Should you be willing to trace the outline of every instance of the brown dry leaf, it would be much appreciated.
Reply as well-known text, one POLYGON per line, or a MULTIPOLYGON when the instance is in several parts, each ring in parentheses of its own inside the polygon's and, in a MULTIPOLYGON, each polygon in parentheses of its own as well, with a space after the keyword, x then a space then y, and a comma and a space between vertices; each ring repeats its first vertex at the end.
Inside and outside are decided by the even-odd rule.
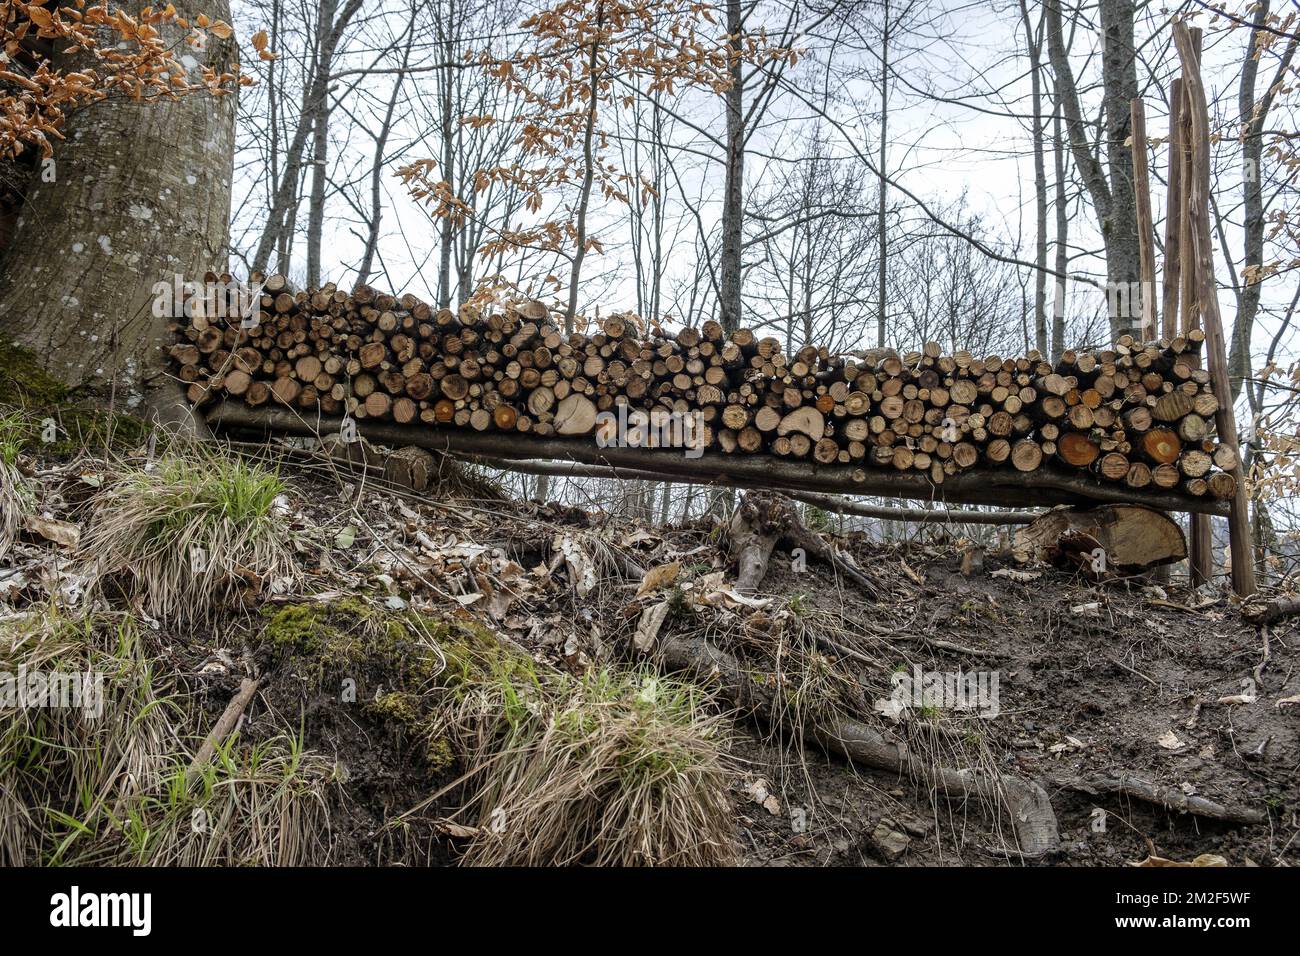
POLYGON ((467 839, 471 839, 478 835, 479 828, 461 824, 448 820, 439 820, 435 825, 438 831, 454 838, 467 839))
POLYGON ((679 575, 681 567, 680 562, 676 561, 656 566, 646 572, 634 597, 639 598, 662 587, 670 585, 676 581, 679 575))
POLYGON ((745 784, 744 793, 755 803, 761 806, 770 814, 774 816, 781 815, 781 804, 779 798, 769 790, 769 784, 763 777, 745 784))
POLYGON ((597 583, 596 570, 591 560, 579 544, 570 535, 557 535, 552 544, 554 555, 550 567, 553 571, 562 561, 566 566, 569 579, 577 597, 584 597, 594 589, 597 583))
POLYGON ((251 38, 252 45, 259 53, 267 49, 268 41, 268 34, 264 29, 255 33, 251 38))
POLYGON ((1168 730, 1157 739, 1156 743, 1164 749, 1171 750, 1176 750, 1184 746, 1183 743, 1172 730, 1168 730))
POLYGON ((661 540, 660 536, 644 528, 639 527, 623 538, 622 545, 628 547, 643 543, 652 543, 661 540))
POLYGON ((654 647, 660 630, 669 610, 669 604, 665 601, 646 609, 642 614, 638 623, 633 639, 633 645, 640 653, 649 653, 654 647))
POLYGON ((74 549, 78 546, 80 538, 80 527, 74 523, 51 519, 46 519, 35 515, 24 518, 24 527, 27 532, 38 535, 47 540, 70 549, 74 549))

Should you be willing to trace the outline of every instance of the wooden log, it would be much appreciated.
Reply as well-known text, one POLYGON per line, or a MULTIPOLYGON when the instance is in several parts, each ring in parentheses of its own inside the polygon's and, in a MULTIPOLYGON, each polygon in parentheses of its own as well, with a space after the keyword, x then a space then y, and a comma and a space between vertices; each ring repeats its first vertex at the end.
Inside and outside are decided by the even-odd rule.
MULTIPOLYGON (((799 490, 885 496, 1000 506, 1040 506, 1048 501, 1065 504, 1136 501, 1161 510, 1225 514, 1226 506, 1212 498, 1186 499, 1177 494, 1135 491, 1085 476, 1045 468, 1023 473, 1011 470, 966 472, 949 478, 937 493, 926 475, 842 466, 821 466, 809 461, 774 460, 761 456, 737 456, 708 451, 694 459, 677 452, 615 447, 599 448, 591 441, 440 429, 409 428, 367 419, 358 422, 358 430, 373 441, 397 446, 414 444, 435 451, 518 459, 548 458, 644 469, 685 477, 697 482, 746 487, 776 487, 799 490)), ((306 435, 338 433, 340 418, 326 415, 301 416, 276 407, 254 408, 227 400, 206 411, 205 418, 212 427, 306 435)))
MULTIPOLYGON (((1199 58, 1186 23, 1179 21, 1174 24, 1175 43, 1181 63, 1192 127, 1191 149, 1193 173, 1188 184, 1189 208, 1194 226, 1191 230, 1193 258, 1197 267, 1197 282, 1207 346, 1207 360, 1216 395, 1223 397, 1232 395, 1228 377, 1226 345, 1218 307, 1209 219, 1209 188, 1210 142, 1208 108, 1200 74, 1199 58)), ((1255 592, 1254 562, 1245 487, 1239 466, 1232 475, 1236 483, 1229 521, 1232 578, 1235 592, 1243 599, 1255 592)), ((1216 416, 1216 429, 1221 441, 1237 452, 1238 444, 1235 417, 1231 404, 1223 400, 1216 416)))
MULTIPOLYGON (((1084 535, 1102 551, 1092 566, 1101 572, 1117 571, 1129 573, 1180 561, 1187 556, 1186 541, 1177 523, 1158 510, 1131 504, 1113 504, 1082 510, 1067 509, 1050 511, 1016 533, 1015 550, 1038 560, 1057 561, 1062 553, 1062 542, 1069 536, 1084 535)), ((1095 556, 1088 550, 1084 556, 1090 560, 1095 556)))

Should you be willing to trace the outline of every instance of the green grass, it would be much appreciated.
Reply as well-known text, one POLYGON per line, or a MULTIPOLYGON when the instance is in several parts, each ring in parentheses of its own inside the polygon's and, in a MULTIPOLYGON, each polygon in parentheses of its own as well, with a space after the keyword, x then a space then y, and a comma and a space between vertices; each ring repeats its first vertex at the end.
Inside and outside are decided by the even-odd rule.
POLYGON ((246 592, 249 582, 296 576, 288 528, 275 503, 286 487, 278 474, 241 458, 197 449, 169 456, 149 468, 131 470, 97 495, 82 550, 96 583, 115 582, 129 598, 141 598, 152 617, 184 625, 211 621, 221 608, 246 592))
POLYGON ((98 716, 76 708, 14 707, 0 712, 0 865, 298 865, 324 862, 328 848, 327 790, 337 781, 333 762, 303 749, 299 737, 282 733, 251 744, 232 734, 190 786, 185 779, 193 754, 216 715, 177 683, 161 647, 130 616, 118 614, 80 616, 49 608, 0 623, 0 672, 101 673, 104 707, 98 716))
POLYGON ((0 415, 0 557, 4 556, 12 545, 22 525, 23 518, 34 511, 37 499, 35 490, 19 469, 18 460, 33 426, 27 417, 16 411, 0 415))

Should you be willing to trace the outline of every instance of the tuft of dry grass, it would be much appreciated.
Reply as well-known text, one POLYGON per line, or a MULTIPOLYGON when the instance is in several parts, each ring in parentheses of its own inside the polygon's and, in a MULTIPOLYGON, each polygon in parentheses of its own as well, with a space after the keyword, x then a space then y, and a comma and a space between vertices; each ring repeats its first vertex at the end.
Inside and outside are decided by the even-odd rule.
POLYGON ((75 840, 84 827, 77 818, 93 819, 161 783, 178 729, 172 689, 156 672, 137 626, 123 615, 71 616, 52 607, 5 620, 0 632, 0 734, 0 865, 34 865, 57 853, 62 842, 75 840), (19 681, 36 689, 49 685, 54 674, 63 682, 79 681, 82 695, 19 700, 19 681))
POLYGON ((735 861, 734 818, 727 792, 729 720, 718 712, 711 697, 694 685, 660 677, 648 670, 599 670, 579 678, 516 670, 508 677, 500 670, 471 685, 458 686, 449 718, 454 733, 468 751, 468 800, 464 809, 477 825, 462 862, 468 865, 721 865, 735 861))
POLYGON ((329 857, 329 789, 338 782, 337 766, 321 755, 303 750, 300 740, 284 734, 249 746, 224 745, 193 786, 186 785, 186 767, 177 763, 161 788, 143 794, 106 821, 104 837, 69 860, 81 865, 210 866, 297 866, 325 864, 329 857))
POLYGON ((30 432, 30 422, 17 412, 0 416, 0 558, 7 553, 21 529, 24 517, 34 511, 36 500, 35 492, 18 467, 18 456, 30 432))
POLYGON ((283 735, 250 746, 233 734, 191 787, 184 782, 194 745, 206 735, 212 716, 166 674, 168 668, 146 632, 127 614, 71 615, 49 607, 0 622, 0 762, 0 865, 298 865, 325 862, 328 852, 328 807, 324 795, 334 781, 334 765, 283 735), (8 676, 40 674, 48 687, 51 675, 90 675, 97 692, 74 699, 19 700, 9 692, 8 676))
POLYGON ((285 488, 278 475, 240 457, 197 449, 175 454, 148 467, 130 471, 96 496, 82 551, 97 585, 112 580, 131 600, 140 599, 150 616, 183 626, 210 621, 221 608, 245 592, 251 583, 296 576, 289 530, 276 505, 285 488))

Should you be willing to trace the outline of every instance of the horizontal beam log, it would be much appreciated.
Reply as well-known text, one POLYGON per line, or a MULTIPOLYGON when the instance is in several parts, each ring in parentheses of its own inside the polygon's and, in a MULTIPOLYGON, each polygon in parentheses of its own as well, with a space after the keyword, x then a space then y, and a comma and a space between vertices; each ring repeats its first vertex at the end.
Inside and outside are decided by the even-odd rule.
MULTIPOLYGON (((937 510, 872 505, 833 495, 791 490, 790 497, 824 510, 851 515, 920 523, 965 523, 999 525, 1008 524, 1028 524, 1042 512, 1026 511, 997 511, 937 510)), ((597 478, 609 480, 638 480, 675 483, 698 483, 696 479, 652 471, 579 464, 569 461, 506 460, 481 456, 464 456, 475 463, 494 468, 528 474, 567 478, 597 478)))
POLYGON ((872 505, 840 497, 812 492, 795 491, 790 494, 792 498, 825 510, 842 514, 921 523, 962 523, 995 525, 1028 524, 1040 516, 1042 511, 978 511, 942 509, 933 510, 872 505))
MULTIPOLYGON (((684 477, 695 482, 742 488, 759 488, 916 499, 929 501, 1017 507, 1102 502, 1138 502, 1160 510, 1227 515, 1227 504, 1216 499, 1133 489, 1043 467, 1033 471, 985 470, 959 473, 937 486, 924 474, 847 466, 823 466, 803 459, 711 452, 690 459, 680 450, 613 447, 599 448, 592 438, 534 438, 523 434, 407 426, 363 419, 356 422, 359 434, 374 442, 396 446, 411 445, 445 453, 477 455, 507 460, 556 459, 684 477)), ((209 426, 320 436, 338 433, 343 422, 339 417, 306 414, 284 407, 254 407, 221 401, 205 414, 209 426)))

